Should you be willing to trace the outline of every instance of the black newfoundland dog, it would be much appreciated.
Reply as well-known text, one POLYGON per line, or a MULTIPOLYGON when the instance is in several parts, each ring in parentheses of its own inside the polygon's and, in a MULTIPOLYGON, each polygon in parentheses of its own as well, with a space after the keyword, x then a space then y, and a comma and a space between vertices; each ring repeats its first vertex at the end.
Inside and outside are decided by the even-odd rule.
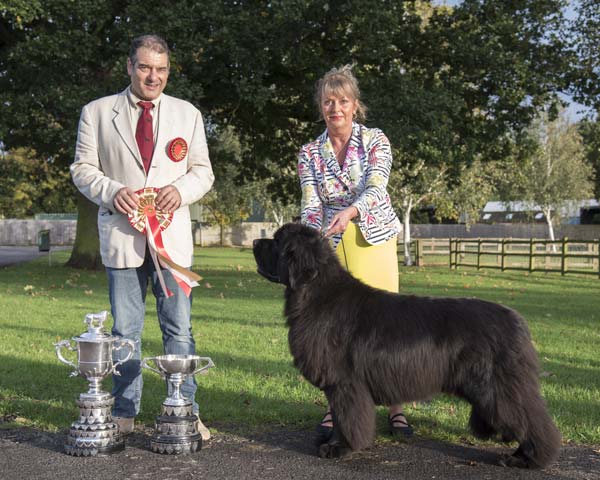
POLYGON ((528 468, 544 468, 557 458, 561 442, 560 434, 548 413, 538 384, 538 360, 525 321, 513 310, 490 302, 468 298, 436 298, 394 294, 369 287, 353 277, 342 267, 328 242, 314 229, 298 224, 287 224, 280 228, 272 239, 255 240, 253 249, 259 273, 268 279, 285 285, 285 312, 289 328, 289 344, 295 365, 306 379, 325 393, 334 414, 334 435, 318 449, 321 457, 339 457, 371 445, 375 434, 375 405, 391 405, 426 399, 443 392, 465 398, 472 406, 470 426, 475 435, 482 438, 500 437, 504 442, 517 441, 519 449, 499 462, 504 465, 528 468))

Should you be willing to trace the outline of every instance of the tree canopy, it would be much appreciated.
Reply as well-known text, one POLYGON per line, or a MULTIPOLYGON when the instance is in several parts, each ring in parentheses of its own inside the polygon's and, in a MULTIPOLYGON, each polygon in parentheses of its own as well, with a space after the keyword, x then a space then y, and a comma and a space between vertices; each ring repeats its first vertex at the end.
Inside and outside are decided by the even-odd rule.
MULTIPOLYGON (((95 98, 120 91, 127 86, 126 57, 131 38, 150 31, 165 36, 172 50, 171 74, 166 93, 184 98, 197 105, 206 117, 209 137, 215 137, 219 128, 233 132, 241 145, 234 183, 278 178, 268 182, 270 194, 287 201, 300 195, 294 170, 298 148, 323 130, 314 105, 313 93, 315 81, 334 65, 354 64, 364 100, 371 109, 367 125, 381 127, 393 144, 396 166, 424 162, 429 166, 447 169, 449 183, 457 183, 463 169, 479 159, 484 162, 508 155, 514 135, 529 124, 540 106, 555 102, 557 93, 571 90, 590 70, 582 69, 572 45, 572 35, 594 28, 593 1, 586 1, 589 22, 565 32, 564 0, 464 0, 457 8, 438 7, 424 0, 270 0, 172 1, 142 0, 16 0, 0 2, 0 141, 9 149, 23 147, 35 150, 39 158, 66 167, 72 159, 80 107, 95 98)), ((229 161, 215 149, 212 162, 229 161)))

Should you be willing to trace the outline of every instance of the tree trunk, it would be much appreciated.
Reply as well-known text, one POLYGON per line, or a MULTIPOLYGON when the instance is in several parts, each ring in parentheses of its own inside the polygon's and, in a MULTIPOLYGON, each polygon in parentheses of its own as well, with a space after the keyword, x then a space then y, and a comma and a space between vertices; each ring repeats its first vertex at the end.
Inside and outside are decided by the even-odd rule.
POLYGON ((99 270, 103 268, 100 254, 97 221, 98 206, 84 197, 82 194, 78 193, 77 201, 78 211, 78 216, 75 241, 71 256, 65 265, 75 268, 93 270, 99 270))
MULTIPOLYGON (((547 210, 543 210, 544 216, 545 216, 548 227, 549 239, 553 241, 555 240, 555 236, 554 232, 552 219, 551 214, 551 210, 549 209, 547 210)), ((556 244, 552 243, 552 253, 557 253, 556 244)))
POLYGON ((410 204, 404 206, 402 213, 403 221, 403 230, 404 252, 404 265, 409 266, 413 264, 410 251, 411 234, 410 227, 410 215, 412 208, 412 202, 408 203, 410 204))

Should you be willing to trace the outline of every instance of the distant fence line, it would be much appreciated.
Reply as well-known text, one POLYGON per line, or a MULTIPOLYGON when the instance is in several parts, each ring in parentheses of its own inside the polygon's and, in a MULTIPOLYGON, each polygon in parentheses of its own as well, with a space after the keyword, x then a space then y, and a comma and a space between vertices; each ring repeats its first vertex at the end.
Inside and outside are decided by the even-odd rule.
MULTIPOLYGON (((526 238, 547 238, 547 229, 545 225, 537 224, 495 224, 491 225, 481 224, 473 225, 468 231, 464 225, 456 224, 411 224, 412 237, 416 239, 481 238, 526 238)), ((34 220, 0 219, 0 245, 36 245, 39 230, 50 230, 51 245, 73 245, 75 238, 76 220, 40 219, 34 220)), ((250 246, 253 239, 271 236, 277 228, 276 224, 259 222, 244 222, 240 225, 230 226, 223 230, 224 245, 250 246)), ((600 238, 600 225, 562 225, 556 228, 556 237, 590 241, 600 238)), ((193 221, 192 230, 195 244, 202 246, 218 245, 221 241, 221 233, 219 227, 208 227, 193 221)))
MULTIPOLYGON (((76 233, 76 220, 25 220, 9 219, 0 221, 0 246, 34 246, 38 244, 38 233, 43 230, 50 230, 50 245, 55 246, 66 246, 74 244, 76 233)), ((226 227, 223 232, 223 246, 251 246, 253 239, 271 237, 278 226, 270 223, 250 222, 245 222, 240 225, 226 227)), ((221 231, 219 227, 212 227, 202 226, 196 222, 192 222, 192 232, 195 245, 202 246, 212 246, 221 244, 221 231)))
MULTIPOLYGON (((411 245, 411 252, 417 265, 449 265, 450 268, 471 267, 478 269, 518 270, 532 272, 556 272, 564 275, 570 273, 600 275, 600 240, 588 241, 564 238, 552 241, 545 239, 512 239, 508 238, 496 239, 432 239, 416 239, 411 245)), ((400 253, 404 245, 400 244, 400 253)))

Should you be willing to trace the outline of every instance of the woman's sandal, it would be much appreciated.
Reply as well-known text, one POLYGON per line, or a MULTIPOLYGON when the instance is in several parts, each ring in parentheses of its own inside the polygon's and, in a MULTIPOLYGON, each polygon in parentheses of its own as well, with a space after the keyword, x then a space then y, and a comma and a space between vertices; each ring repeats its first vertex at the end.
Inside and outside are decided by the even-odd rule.
POLYGON ((333 433, 333 420, 332 416, 331 411, 328 410, 325 414, 323 418, 316 428, 316 432, 318 436, 321 443, 325 443, 332 437, 333 433))
POLYGON ((414 434, 413 429, 411 425, 407 422, 406 418, 403 413, 398 413, 392 416, 388 416, 388 424, 392 435, 399 437, 409 438, 414 434))

